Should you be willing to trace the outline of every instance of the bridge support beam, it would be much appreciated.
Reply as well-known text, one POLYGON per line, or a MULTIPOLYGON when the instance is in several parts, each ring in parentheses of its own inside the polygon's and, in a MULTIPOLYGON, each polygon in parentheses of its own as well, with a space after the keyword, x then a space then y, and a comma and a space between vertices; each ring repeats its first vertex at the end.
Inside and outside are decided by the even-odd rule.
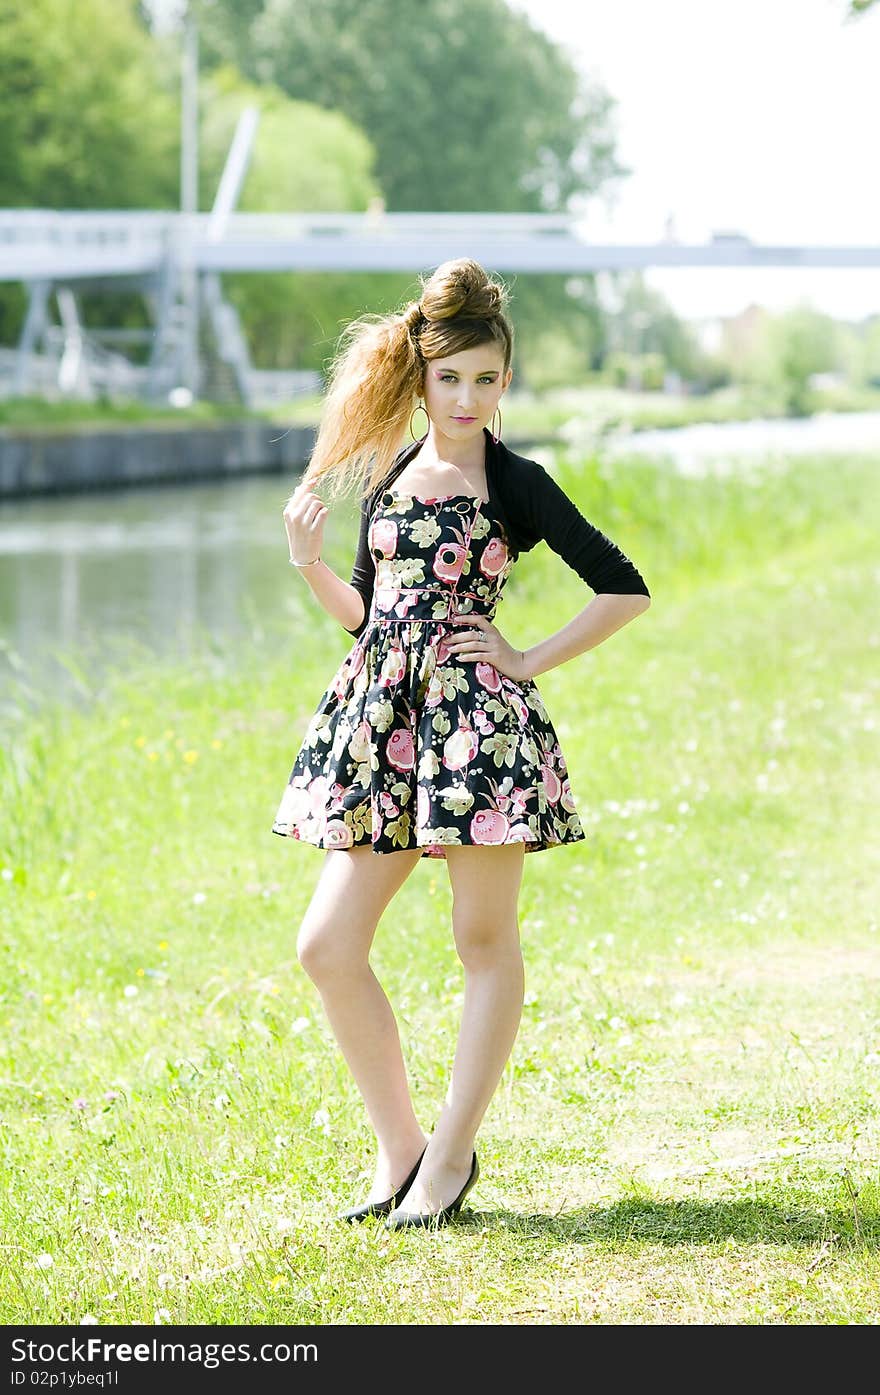
POLYGON ((13 389, 15 396, 27 396, 31 387, 31 359, 45 336, 48 325, 48 302, 52 287, 51 280, 41 279, 27 283, 28 305, 18 345, 13 389))

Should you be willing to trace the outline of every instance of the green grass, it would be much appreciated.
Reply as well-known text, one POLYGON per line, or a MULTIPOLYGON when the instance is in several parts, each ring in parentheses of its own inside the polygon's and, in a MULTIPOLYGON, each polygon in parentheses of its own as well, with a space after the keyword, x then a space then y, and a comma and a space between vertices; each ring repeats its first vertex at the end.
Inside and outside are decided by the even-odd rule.
MULTIPOLYGON (((550 438, 568 423, 585 421, 600 434, 626 425, 633 430, 685 426, 698 423, 749 420, 759 417, 776 418, 786 415, 780 393, 735 384, 700 396, 684 396, 656 391, 637 392, 593 383, 582 386, 531 393, 512 388, 502 401, 503 437, 515 442, 517 438, 550 438)), ((844 387, 813 392, 814 411, 880 411, 880 389, 844 387)), ((279 421, 314 425, 319 419, 322 397, 312 394, 272 409, 272 416, 279 421)))
MULTIPOLYGON (((307 719, 351 639, 316 607, 309 636, 297 633, 283 600, 262 641, 234 654, 207 645, 179 668, 143 656, 96 684, 83 669, 74 706, 26 698, 26 673, 10 671, 2 737, 2 1148, 0 1321, 22 1323, 275 1323, 876 1324, 880 1196, 877 1096, 880 1073, 878 874, 878 461, 836 458, 700 481, 647 462, 560 462, 559 481, 644 570, 653 608, 605 644, 537 680, 564 748, 587 842, 527 857, 520 908, 528 991, 520 1034, 479 1136, 481 1175, 461 1224, 435 1235, 329 1224, 335 1212, 365 1193, 374 1159, 363 1108, 293 947, 324 854, 271 835, 269 826, 307 719)), ((397 1010, 420 1122, 430 1129, 444 1095, 463 994, 444 866, 423 860, 382 918, 372 960, 397 1010)), ((496 623, 519 648, 565 623, 593 594, 542 544, 514 570, 496 623)))
MULTIPOLYGON (((779 395, 735 385, 700 396, 681 396, 655 391, 635 392, 594 383, 586 386, 550 390, 536 394, 512 389, 503 402, 503 435, 514 442, 518 439, 550 438, 571 421, 587 421, 599 434, 625 425, 634 430, 782 416, 785 410, 779 395)), ((290 425, 317 425, 323 400, 320 394, 304 394, 294 400, 263 409, 248 410, 234 403, 198 402, 187 408, 162 407, 135 400, 83 402, 70 401, 48 402, 40 398, 0 399, 0 429, 24 432, 111 429, 126 425, 158 427, 201 426, 253 417, 290 425)), ((844 387, 814 393, 814 411, 880 411, 880 390, 844 387)))
POLYGON ((134 399, 83 401, 64 400, 53 402, 37 397, 0 399, 0 429, 27 432, 36 430, 50 432, 104 429, 110 430, 126 425, 156 427, 201 426, 269 415, 249 410, 235 403, 198 401, 185 408, 164 407, 134 399))

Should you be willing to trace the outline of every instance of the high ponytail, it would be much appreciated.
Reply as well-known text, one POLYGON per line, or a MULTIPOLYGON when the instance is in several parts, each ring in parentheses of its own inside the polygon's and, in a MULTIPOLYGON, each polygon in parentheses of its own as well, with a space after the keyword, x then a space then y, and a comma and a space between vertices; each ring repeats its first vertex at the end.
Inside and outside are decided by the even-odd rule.
POLYGON ((513 331, 505 313, 506 287, 492 280, 477 262, 464 258, 443 263, 423 285, 420 298, 409 303, 399 314, 358 317, 345 328, 332 367, 316 440, 303 481, 333 498, 357 485, 363 497, 384 479, 401 445, 415 401, 423 388, 426 362, 487 342, 496 342, 503 352, 505 372, 512 357, 513 331))

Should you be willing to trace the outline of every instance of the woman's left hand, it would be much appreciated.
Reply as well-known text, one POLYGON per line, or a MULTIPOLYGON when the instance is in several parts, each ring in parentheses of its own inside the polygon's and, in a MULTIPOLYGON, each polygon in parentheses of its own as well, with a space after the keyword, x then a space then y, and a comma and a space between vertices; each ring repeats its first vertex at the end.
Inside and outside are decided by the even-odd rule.
POLYGON ((477 614, 451 616, 451 622, 457 633, 447 633, 445 640, 447 646, 457 659, 489 663, 501 673, 517 681, 526 680, 524 652, 514 648, 506 641, 494 624, 484 616, 477 614))

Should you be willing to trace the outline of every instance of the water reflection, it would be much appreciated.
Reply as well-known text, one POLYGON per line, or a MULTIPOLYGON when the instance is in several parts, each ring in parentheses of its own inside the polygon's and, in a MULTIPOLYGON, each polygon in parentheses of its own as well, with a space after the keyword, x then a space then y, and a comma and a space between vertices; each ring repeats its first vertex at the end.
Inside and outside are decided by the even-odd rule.
MULTIPOLYGON (((0 502, 0 704, 5 705, 24 691, 68 693, 77 690, 63 656, 75 654, 94 681, 105 664, 124 669, 127 654, 187 654, 208 643, 230 654, 241 642, 277 638, 284 643, 321 643, 334 627, 314 600, 306 581, 289 566, 281 509, 296 483, 295 477, 273 474, 199 483, 153 485, 62 497, 0 502)), ((880 413, 853 413, 794 421, 726 423, 636 434, 603 444, 605 454, 655 453, 683 472, 741 468, 749 458, 763 467, 795 451, 880 450, 880 413)), ((348 580, 356 542, 357 501, 350 499, 335 506, 328 521, 324 554, 332 569, 348 580)), ((572 447, 591 451, 597 442, 571 440, 572 447)))
MULTIPOLYGON (((275 474, 221 482, 140 487, 62 497, 30 499, 0 504, 0 680, 4 699, 25 684, 41 691, 73 683, 62 657, 73 653, 86 659, 92 678, 103 664, 121 663, 126 652, 185 655, 207 642, 230 648, 273 632, 306 635, 315 627, 317 605, 304 579, 290 567, 281 510, 297 480, 275 474)), ((348 580, 356 536, 355 503, 351 500, 335 505, 327 524, 325 554, 331 567, 348 580)))
MULTIPOLYGON (((640 455, 668 459, 681 474, 725 473, 738 468, 741 464, 765 466, 784 464, 791 456, 801 454, 880 453, 880 412, 853 412, 849 413, 825 413, 806 418, 757 419, 719 423, 704 422, 678 428, 664 428, 630 432, 624 429, 605 442, 604 451, 610 457, 640 455)), ((574 422, 571 434, 576 439, 577 426, 574 422)))

